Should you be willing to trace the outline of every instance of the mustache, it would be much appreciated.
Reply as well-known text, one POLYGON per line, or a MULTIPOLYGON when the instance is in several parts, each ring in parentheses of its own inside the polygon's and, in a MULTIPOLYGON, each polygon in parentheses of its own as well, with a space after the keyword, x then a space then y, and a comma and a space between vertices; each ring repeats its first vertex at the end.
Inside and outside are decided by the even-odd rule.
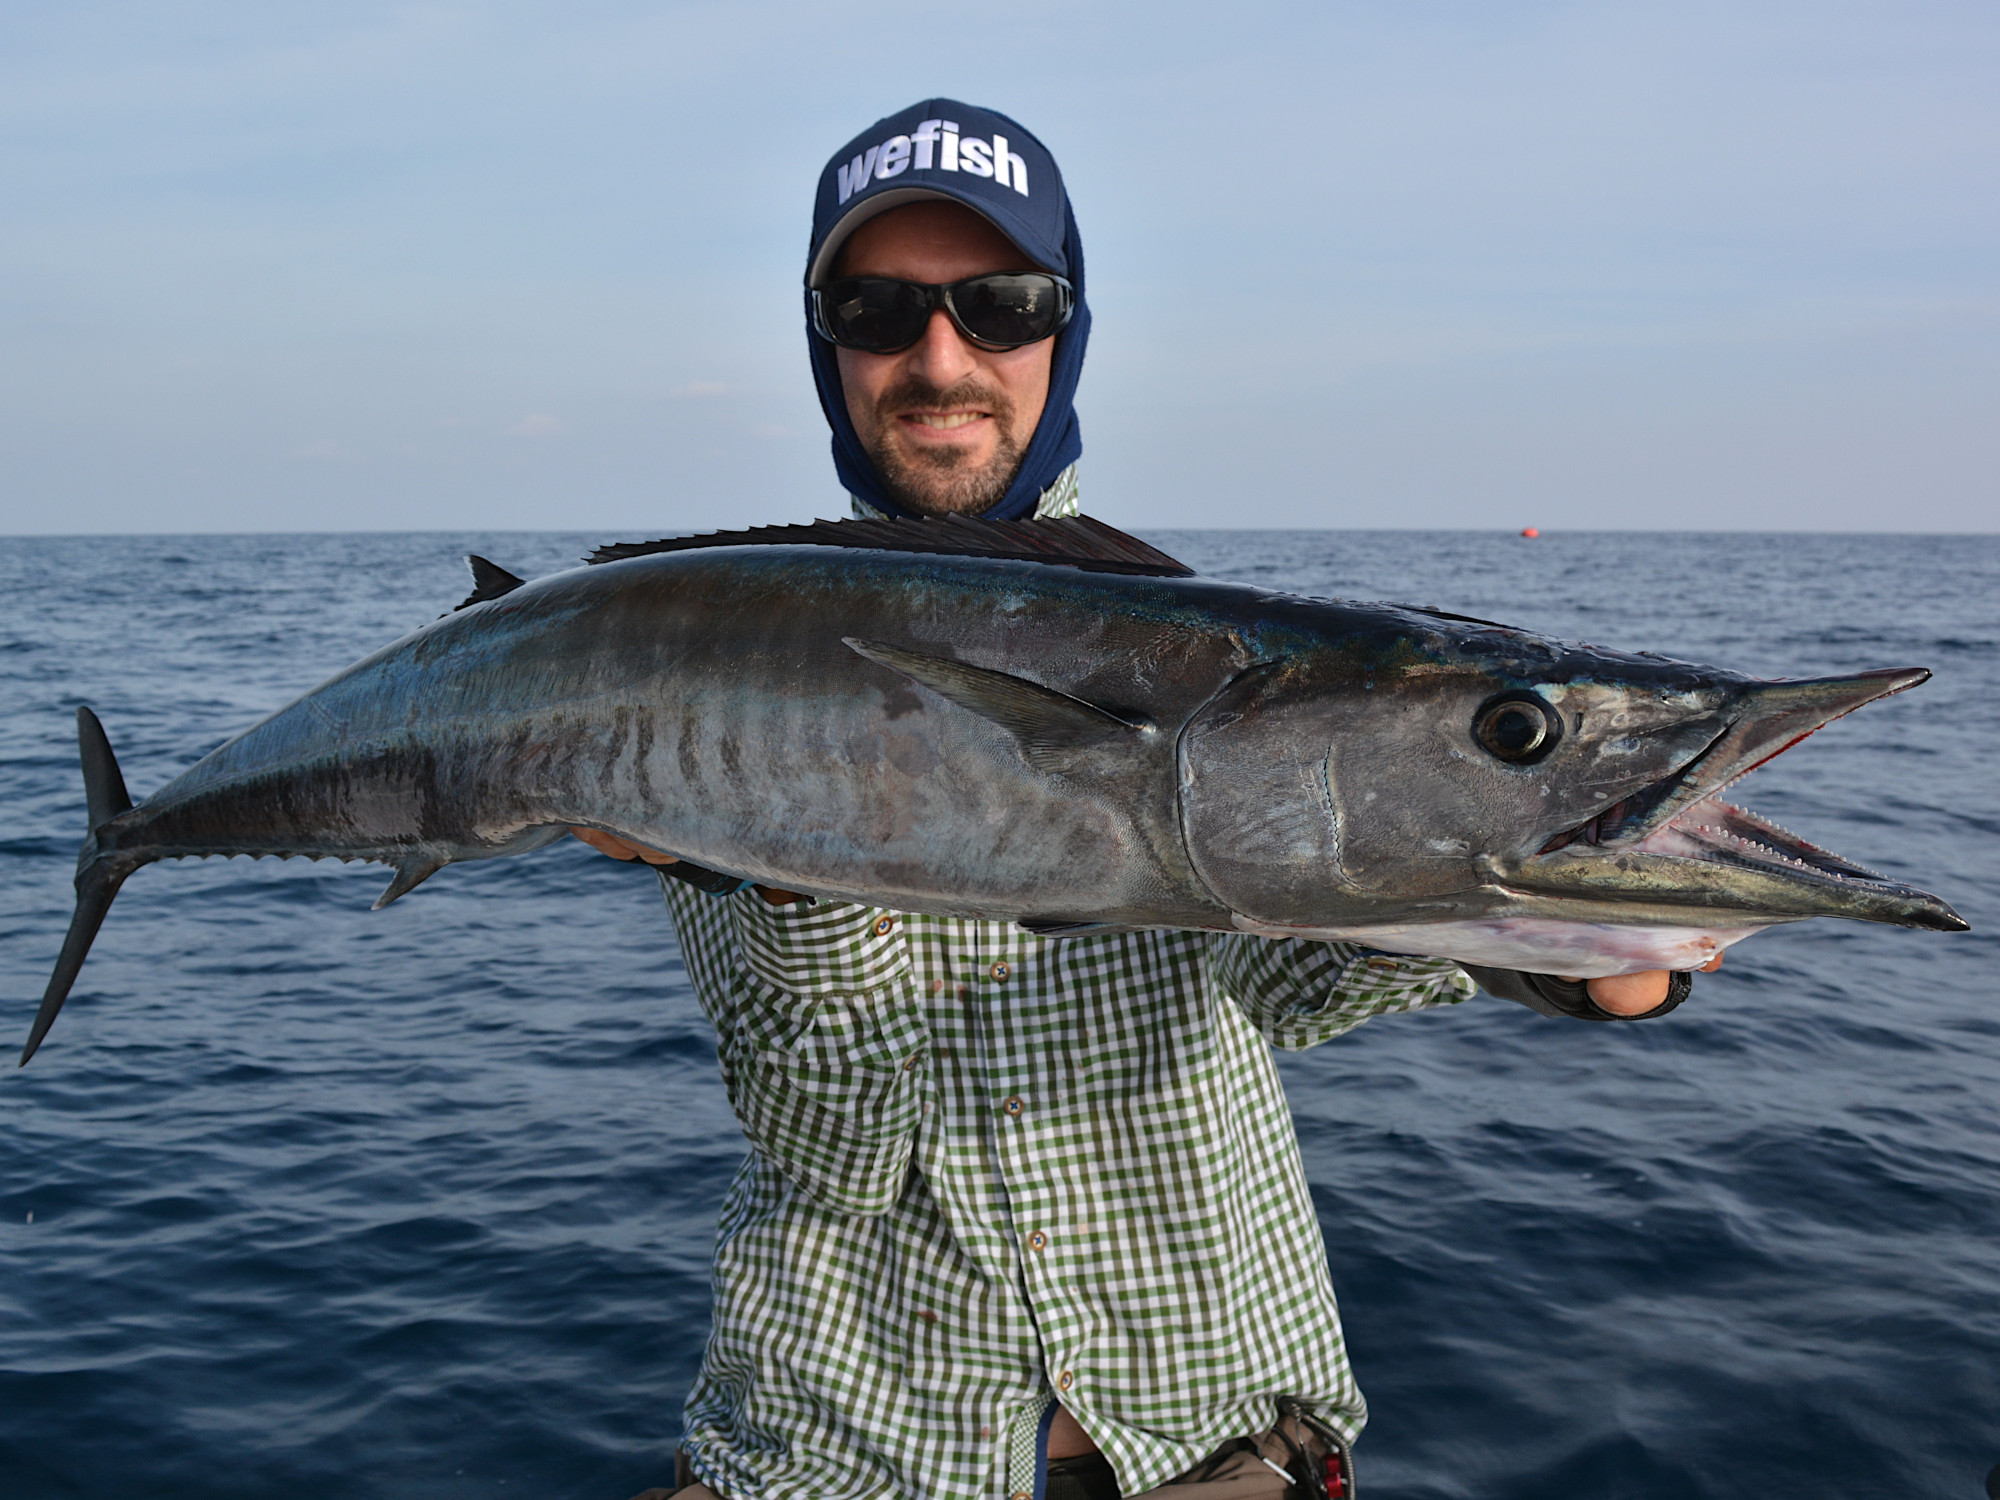
POLYGON ((956 407, 976 407, 987 411, 1005 427, 1011 422, 1014 410, 1012 401, 1001 390, 970 377, 943 388, 915 375, 907 375, 881 393, 875 403, 878 416, 897 409, 919 408, 942 409, 956 407))

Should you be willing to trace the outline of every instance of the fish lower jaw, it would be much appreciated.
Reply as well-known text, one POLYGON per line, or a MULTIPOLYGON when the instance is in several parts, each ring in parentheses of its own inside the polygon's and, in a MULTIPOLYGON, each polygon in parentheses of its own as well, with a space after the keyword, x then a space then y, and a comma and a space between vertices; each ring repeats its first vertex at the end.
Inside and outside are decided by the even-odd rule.
POLYGON ((1942 931, 1962 931, 1967 925, 1945 901, 1820 848, 1739 807, 1710 796, 1642 836, 1595 845, 1573 842, 1505 869, 1493 867, 1488 879, 1540 900, 1555 900, 1581 912, 1601 905, 1608 920, 1659 920, 1664 913, 1701 911, 1718 924, 1766 924, 1817 917, 1839 917, 1942 931))

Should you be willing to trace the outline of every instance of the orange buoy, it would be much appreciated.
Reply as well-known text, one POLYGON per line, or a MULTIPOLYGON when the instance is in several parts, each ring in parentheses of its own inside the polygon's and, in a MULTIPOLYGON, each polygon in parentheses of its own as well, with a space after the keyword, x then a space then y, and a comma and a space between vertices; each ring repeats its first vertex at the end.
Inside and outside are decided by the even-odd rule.
POLYGON ((1523 538, 1534 539, 1538 538, 1540 534, 1538 528, 1532 527, 1523 528, 1520 534, 1523 538))

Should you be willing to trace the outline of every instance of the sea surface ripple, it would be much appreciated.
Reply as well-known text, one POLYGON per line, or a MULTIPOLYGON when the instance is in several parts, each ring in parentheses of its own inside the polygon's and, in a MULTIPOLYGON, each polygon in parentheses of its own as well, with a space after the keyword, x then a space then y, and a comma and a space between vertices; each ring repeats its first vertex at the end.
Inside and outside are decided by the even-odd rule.
MULTIPOLYGON (((1163 532, 1148 537, 1208 572, 1302 593, 1402 600, 1776 676, 1924 664, 1932 684, 1836 724, 1741 788, 1745 803, 1821 844, 1946 896, 1975 926, 1963 937, 1817 922, 1755 938, 1660 1025, 1554 1023, 1496 1000, 1378 1022, 1282 1065, 1372 1421, 1358 1455, 1370 1500, 1643 1500, 1845 1494, 1975 1498, 2000 1448, 2000 537, 1163 532)), ((708 1256, 720 1194, 745 1148, 649 877, 572 846, 448 872, 379 914, 380 867, 237 861, 158 865, 129 884, 48 1047, 0 1092, 0 1493, 10 1497, 569 1497, 616 1500, 669 1479, 679 1408, 705 1336, 708 1256)), ((0 538, 0 986, 8 1037, 23 1036, 67 920, 83 813, 72 716, 79 702, 99 711, 140 796, 217 743, 462 596, 467 550, 532 574, 571 564, 599 534, 0 538)))

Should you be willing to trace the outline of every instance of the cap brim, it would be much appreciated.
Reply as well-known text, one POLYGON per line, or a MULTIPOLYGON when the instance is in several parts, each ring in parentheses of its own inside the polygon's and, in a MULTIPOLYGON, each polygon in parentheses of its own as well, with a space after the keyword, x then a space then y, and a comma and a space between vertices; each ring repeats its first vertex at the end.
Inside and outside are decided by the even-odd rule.
POLYGON ((883 213, 910 203, 929 200, 949 202, 971 209, 1002 233, 1031 263, 1043 269, 1049 269, 1023 248, 1013 234, 971 197, 930 186, 910 186, 888 189, 863 199, 836 221, 809 267, 807 282, 808 288, 819 289, 828 280, 846 239, 865 222, 883 213))

